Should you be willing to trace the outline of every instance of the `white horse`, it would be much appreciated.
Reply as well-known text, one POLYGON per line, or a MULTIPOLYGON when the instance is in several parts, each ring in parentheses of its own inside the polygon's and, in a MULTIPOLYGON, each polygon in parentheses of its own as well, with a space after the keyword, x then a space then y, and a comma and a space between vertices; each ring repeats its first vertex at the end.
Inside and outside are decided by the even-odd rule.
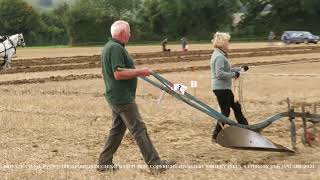
POLYGON ((1 64, 1 68, 4 69, 10 68, 11 61, 13 56, 16 52, 16 47, 19 46, 23 46, 24 48, 25 44, 24 38, 21 32, 20 34, 16 34, 9 37, 3 42, 0 43, 0 58, 1 56, 4 60, 5 61, 1 64))
POLYGON ((7 36, 0 36, 0 43, 5 41, 7 38, 7 36))

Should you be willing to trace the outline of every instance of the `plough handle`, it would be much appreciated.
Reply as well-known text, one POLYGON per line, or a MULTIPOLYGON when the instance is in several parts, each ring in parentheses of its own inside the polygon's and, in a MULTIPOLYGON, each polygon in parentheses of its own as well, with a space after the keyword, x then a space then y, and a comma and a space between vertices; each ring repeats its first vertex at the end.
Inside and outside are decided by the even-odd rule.
MULTIPOLYGON (((203 112, 213 118, 222 122, 223 123, 230 125, 236 126, 255 131, 260 131, 262 130, 274 122, 280 119, 285 117, 289 117, 289 113, 288 112, 284 112, 276 114, 268 118, 263 121, 256 124, 249 125, 245 125, 239 124, 236 122, 232 120, 215 110, 203 102, 186 92, 183 94, 177 92, 172 89, 173 85, 173 83, 168 80, 164 78, 156 72, 152 71, 151 73, 160 83, 154 81, 146 77, 140 77, 144 80, 156 87, 164 91, 191 106, 203 112)), ((310 122, 316 123, 320 122, 320 115, 314 114, 307 114, 309 113, 303 115, 307 117, 308 118, 315 118, 317 119, 309 120, 310 122)), ((296 117, 300 117, 304 114, 297 112, 293 112, 294 116, 296 117)))
POLYGON ((206 104, 199 100, 193 96, 186 92, 183 94, 181 94, 177 92, 172 89, 173 85, 173 83, 164 78, 154 71, 151 73, 161 84, 158 83, 153 81, 146 77, 140 77, 143 79, 156 87, 157 87, 180 100, 193 107, 201 111, 214 118, 214 119, 218 119, 222 122, 226 124, 239 126, 242 127, 246 125, 243 125, 239 124, 220 113, 215 110, 206 104))

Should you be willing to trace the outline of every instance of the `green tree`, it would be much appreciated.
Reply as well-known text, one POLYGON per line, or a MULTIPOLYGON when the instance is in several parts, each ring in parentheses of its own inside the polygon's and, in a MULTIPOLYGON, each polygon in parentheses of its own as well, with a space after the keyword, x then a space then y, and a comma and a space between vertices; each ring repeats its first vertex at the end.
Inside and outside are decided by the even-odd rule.
POLYGON ((92 8, 93 6, 95 10, 96 9, 100 17, 109 17, 112 19, 128 19, 133 18, 130 16, 134 15, 134 13, 141 2, 141 0, 92 0, 90 1, 92 8))
POLYGON ((68 4, 64 3, 65 4, 62 4, 52 11, 43 13, 40 15, 42 24, 41 28, 42 27, 40 32, 38 36, 39 40, 38 43, 45 44, 66 44, 69 42, 69 38, 67 28, 65 22, 65 14, 68 12, 69 8, 68 4))
POLYGON ((240 8, 238 0, 203 0, 199 1, 189 0, 145 0, 139 16, 141 19, 137 22, 144 23, 149 23, 146 29, 150 29, 159 36, 167 36, 176 39, 185 36, 193 37, 196 39, 206 39, 211 38, 211 33, 218 30, 230 31, 233 17, 231 16, 240 8))
POLYGON ((131 39, 136 40, 138 36, 135 35, 137 35, 139 30, 137 24, 137 14, 140 8, 141 8, 141 1, 143 0, 92 0, 90 1, 90 5, 95 11, 96 21, 97 23, 105 26, 107 30, 107 31, 104 32, 108 35, 110 34, 109 29, 109 28, 113 22, 120 19, 125 20, 129 22, 131 27, 132 35, 131 39))
POLYGON ((138 11, 138 18, 136 19, 135 32, 136 36, 134 37, 141 40, 148 40, 146 39, 153 40, 160 39, 162 34, 164 34, 165 26, 163 22, 164 18, 161 12, 161 8, 159 5, 160 0, 145 0, 143 4, 138 11))
POLYGON ((74 44, 94 42, 102 42, 106 41, 106 37, 107 37, 106 33, 107 27, 105 23, 106 21, 105 20, 101 21, 97 15, 97 9, 93 6, 91 1, 83 0, 79 0, 66 14, 66 23, 67 29, 69 36, 69 44, 74 44))
POLYGON ((32 7, 25 2, 21 0, 0 0, 0 34, 3 35, 9 35, 17 33, 23 33, 27 41, 27 43, 32 43, 35 39, 36 33, 39 32, 39 28, 41 23, 39 15, 32 7))
POLYGON ((258 35, 265 35, 271 30, 275 31, 277 34, 281 34, 284 30, 304 30, 311 31, 320 32, 320 26, 317 22, 320 16, 320 1, 316 0, 289 0, 291 1, 283 0, 242 0, 247 10, 241 22, 239 27, 242 31, 243 34, 248 33, 258 35), (268 12, 263 12, 266 6, 272 7, 268 12))

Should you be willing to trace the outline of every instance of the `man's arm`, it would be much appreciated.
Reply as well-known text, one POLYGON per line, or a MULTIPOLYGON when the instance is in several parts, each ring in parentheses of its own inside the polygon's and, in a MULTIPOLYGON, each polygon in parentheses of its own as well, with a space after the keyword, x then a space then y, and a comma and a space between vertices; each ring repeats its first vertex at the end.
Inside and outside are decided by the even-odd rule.
POLYGON ((135 78, 141 76, 149 76, 151 74, 151 70, 149 68, 133 69, 117 68, 115 72, 114 71, 114 76, 116 80, 126 80, 135 78))

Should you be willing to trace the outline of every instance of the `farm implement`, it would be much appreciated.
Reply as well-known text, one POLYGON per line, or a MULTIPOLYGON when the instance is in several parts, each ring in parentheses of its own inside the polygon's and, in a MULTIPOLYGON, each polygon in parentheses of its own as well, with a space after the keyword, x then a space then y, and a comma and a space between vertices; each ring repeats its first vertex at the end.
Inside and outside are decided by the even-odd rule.
POLYGON ((245 125, 239 124, 235 121, 225 116, 211 107, 185 91, 186 90, 184 86, 180 84, 174 84, 157 73, 152 72, 153 76, 158 82, 146 77, 141 77, 147 82, 178 99, 213 118, 229 126, 225 128, 218 134, 217 143, 223 147, 236 149, 262 151, 285 152, 289 152, 294 153, 296 149, 297 136, 296 127, 296 118, 302 118, 303 132, 302 142, 311 146, 315 140, 319 140, 320 136, 316 129, 316 124, 320 122, 320 114, 317 114, 316 109, 317 105, 314 105, 313 113, 306 111, 304 105, 301 106, 301 112, 295 112, 294 107, 290 105, 289 99, 287 99, 288 107, 288 111, 276 114, 258 123, 250 125, 245 125), (290 131, 292 150, 281 145, 274 143, 261 135, 261 131, 276 121, 277 121, 286 117, 288 118, 290 125, 290 131), (312 130, 306 126, 312 122, 312 130))

